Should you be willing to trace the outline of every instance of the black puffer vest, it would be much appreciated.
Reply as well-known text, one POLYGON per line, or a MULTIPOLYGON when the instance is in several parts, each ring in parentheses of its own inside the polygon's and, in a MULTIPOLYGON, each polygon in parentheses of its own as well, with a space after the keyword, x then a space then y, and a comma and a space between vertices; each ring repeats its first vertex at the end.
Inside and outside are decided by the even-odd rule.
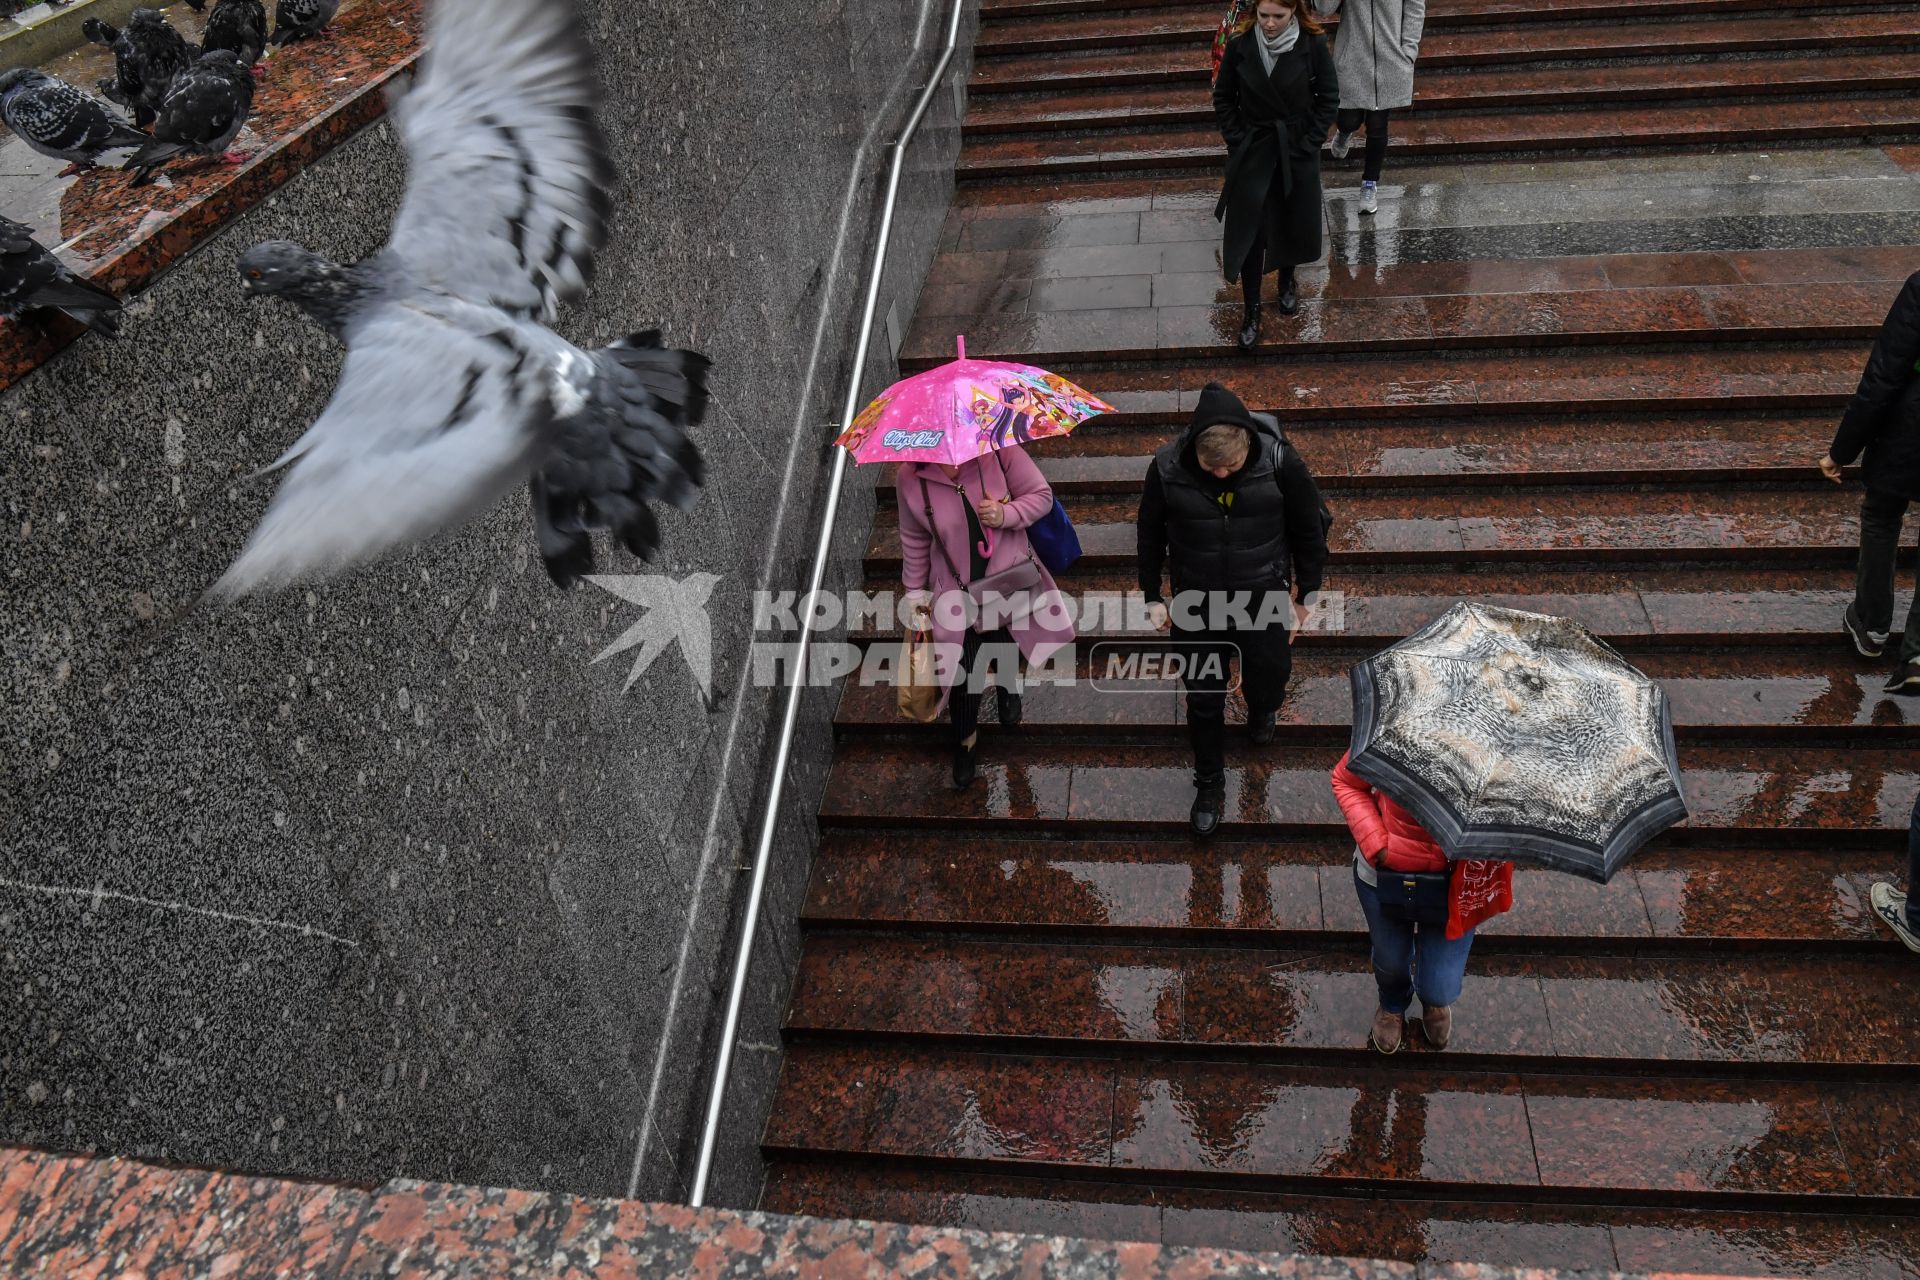
POLYGON ((1156 462, 1165 497, 1170 581, 1173 591, 1259 591, 1285 588, 1290 578, 1285 508, 1277 477, 1282 444, 1263 430, 1250 431, 1249 458, 1236 478, 1231 514, 1206 489, 1193 452, 1197 431, 1192 429, 1156 452, 1156 462))

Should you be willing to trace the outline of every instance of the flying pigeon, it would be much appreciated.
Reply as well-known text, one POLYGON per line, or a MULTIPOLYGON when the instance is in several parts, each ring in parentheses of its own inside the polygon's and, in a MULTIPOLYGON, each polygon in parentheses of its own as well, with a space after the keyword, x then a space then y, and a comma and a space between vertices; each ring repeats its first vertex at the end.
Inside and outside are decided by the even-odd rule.
MULTIPOLYGON (((235 53, 242 63, 250 67, 259 62, 267 44, 267 14, 262 0, 217 0, 201 34, 201 51, 226 49, 235 53)), ((195 11, 204 11, 208 0, 185 0, 195 11)))
POLYGON ((93 167, 99 154, 146 144, 151 139, 116 119, 104 105, 73 85, 30 68, 17 68, 0 75, 0 114, 9 128, 39 153, 69 162, 61 177, 93 167))
POLYGON ((145 127, 154 121, 174 76, 193 62, 193 49, 156 9, 143 7, 134 10, 125 28, 116 28, 98 19, 88 18, 81 26, 88 41, 113 49, 116 66, 115 75, 99 83, 108 98, 130 109, 135 125, 145 127))
POLYGON ((340 0, 278 0, 275 16, 275 28, 270 42, 276 46, 309 36, 329 34, 327 30, 339 7, 340 0))
POLYGON ((104 336, 117 337, 121 299, 74 276, 63 262, 33 239, 29 228, 0 216, 0 315, 12 320, 32 308, 55 308, 104 336))
POLYGON ((321 416, 268 470, 288 465, 288 474, 251 539, 213 594, 233 596, 344 568, 474 517, 529 480, 538 544, 550 576, 563 587, 593 568, 591 532, 609 528, 633 553, 650 559, 660 536, 648 502, 690 506, 703 479, 703 458, 685 430, 705 414, 707 359, 693 352, 664 349, 656 333, 639 334, 597 350, 582 350, 543 325, 561 302, 584 294, 593 256, 605 241, 614 172, 596 115, 600 97, 586 38, 570 0, 432 0, 420 76, 391 113, 407 153, 409 182, 384 250, 358 263, 340 265, 289 242, 264 242, 238 261, 247 293, 286 297, 346 342, 348 351, 335 393, 321 416))
POLYGON ((132 186, 149 182, 153 170, 175 155, 187 152, 208 156, 219 155, 223 163, 238 164, 246 159, 245 154, 226 150, 248 117, 254 92, 254 80, 248 67, 230 49, 207 52, 175 79, 164 100, 150 141, 122 166, 135 172, 132 186))

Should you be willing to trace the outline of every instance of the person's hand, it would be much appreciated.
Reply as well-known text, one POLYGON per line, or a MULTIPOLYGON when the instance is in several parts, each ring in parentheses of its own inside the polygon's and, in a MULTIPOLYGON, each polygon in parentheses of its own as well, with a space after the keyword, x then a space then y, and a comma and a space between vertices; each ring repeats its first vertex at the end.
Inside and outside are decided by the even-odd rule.
POLYGON ((1168 608, 1163 602, 1155 601, 1147 605, 1147 618, 1151 626, 1157 631, 1167 631, 1170 626, 1170 616, 1168 608))
POLYGON ((1820 470, 1825 477, 1834 483, 1841 484, 1843 479, 1841 466, 1835 461, 1829 453, 1821 457, 1818 464, 1820 470))
POLYGON ((906 595, 906 601, 909 607, 910 625, 915 629, 925 629, 930 622, 932 597, 930 592, 925 590, 909 590, 906 595))
POLYGON ((1372 860, 1376 866, 1380 865, 1387 854, 1388 850, 1388 845, 1384 843, 1372 854, 1372 860))
POLYGON ((987 496, 976 503, 976 513, 982 525, 987 528, 999 529, 1004 525, 1004 507, 1002 502, 987 496))

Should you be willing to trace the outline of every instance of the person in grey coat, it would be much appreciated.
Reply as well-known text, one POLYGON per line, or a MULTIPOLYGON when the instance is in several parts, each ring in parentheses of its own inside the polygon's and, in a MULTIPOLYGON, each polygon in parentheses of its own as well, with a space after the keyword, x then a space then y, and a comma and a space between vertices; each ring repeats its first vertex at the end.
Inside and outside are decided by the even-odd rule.
POLYGON ((1424 25, 1427 0, 1314 0, 1315 7, 1323 16, 1342 10, 1333 50, 1341 92, 1336 134, 1330 150, 1335 160, 1347 157, 1354 131, 1365 128, 1365 142, 1361 213, 1370 215, 1378 212, 1377 185, 1382 172, 1388 141, 1390 111, 1412 105, 1414 69, 1424 25))

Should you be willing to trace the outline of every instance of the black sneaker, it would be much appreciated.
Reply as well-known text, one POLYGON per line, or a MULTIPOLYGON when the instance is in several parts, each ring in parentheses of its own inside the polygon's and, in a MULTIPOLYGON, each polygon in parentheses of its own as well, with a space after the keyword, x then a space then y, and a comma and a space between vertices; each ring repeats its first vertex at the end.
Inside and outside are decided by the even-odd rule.
POLYGON ((1018 727, 1022 723, 1023 713, 1023 703, 1021 695, 1011 692, 1003 686, 995 686, 998 721, 1002 728, 1009 729, 1018 727))
POLYGON ((1903 662, 1895 674, 1883 687, 1883 692, 1905 696, 1920 696, 1920 659, 1911 659, 1903 662))
POLYGON ((1256 715, 1251 715, 1248 723, 1252 743, 1257 746, 1268 746, 1275 740, 1277 713, 1271 711, 1256 715))
POLYGON ((1259 337, 1261 309, 1257 303, 1244 312, 1243 323, 1238 335, 1238 347, 1243 352, 1250 352, 1256 347, 1259 337))
POLYGON ((952 768, 952 784, 955 790, 965 790, 971 786, 976 776, 977 740, 974 747, 955 744, 952 768))
POLYGON ((1859 654, 1864 658, 1874 659, 1883 656, 1888 638, 1887 633, 1872 633, 1860 624, 1855 606, 1850 603, 1843 615, 1843 628, 1859 654))
POLYGON ((1217 831, 1224 808, 1224 779, 1199 784, 1195 800, 1190 813, 1190 826, 1195 835, 1202 838, 1209 838, 1217 831))

